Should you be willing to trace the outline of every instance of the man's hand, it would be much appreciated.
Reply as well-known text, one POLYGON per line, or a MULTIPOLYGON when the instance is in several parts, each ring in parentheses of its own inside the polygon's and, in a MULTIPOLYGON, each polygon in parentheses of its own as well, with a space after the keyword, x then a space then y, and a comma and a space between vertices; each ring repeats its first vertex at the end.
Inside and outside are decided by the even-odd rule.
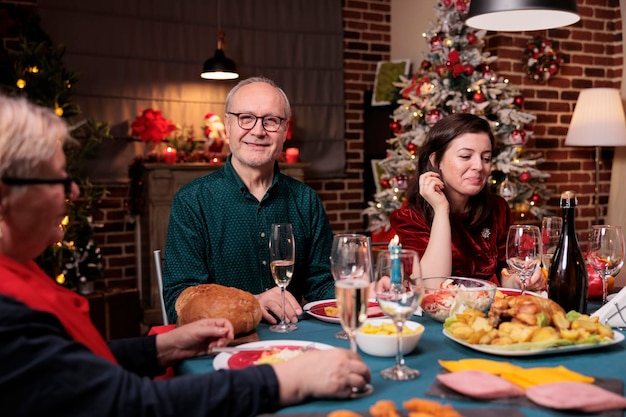
MULTIPOLYGON (((281 291, 280 287, 275 287, 255 296, 261 307, 263 315, 263 319, 270 324, 277 324, 283 316, 283 313, 281 297, 281 291)), ((298 322, 298 316, 302 314, 302 309, 299 303, 289 291, 285 291, 285 322, 298 322)))

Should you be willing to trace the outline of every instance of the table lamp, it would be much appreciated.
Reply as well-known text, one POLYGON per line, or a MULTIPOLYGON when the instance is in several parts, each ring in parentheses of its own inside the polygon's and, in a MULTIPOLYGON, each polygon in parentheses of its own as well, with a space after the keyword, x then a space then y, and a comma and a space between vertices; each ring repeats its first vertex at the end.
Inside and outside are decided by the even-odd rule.
POLYGON ((595 223, 599 225, 599 185, 600 151, 601 146, 626 146, 626 120, 619 90, 610 88, 590 88, 581 91, 576 104, 565 141, 565 146, 595 146, 595 186, 594 190, 595 210, 595 223))

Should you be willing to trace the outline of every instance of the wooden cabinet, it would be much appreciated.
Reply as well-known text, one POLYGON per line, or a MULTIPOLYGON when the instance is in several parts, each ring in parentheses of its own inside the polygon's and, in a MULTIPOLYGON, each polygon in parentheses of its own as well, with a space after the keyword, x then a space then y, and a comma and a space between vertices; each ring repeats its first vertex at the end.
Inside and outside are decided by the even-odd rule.
MULTIPOLYGON (((153 251, 160 248, 163 254, 165 247, 171 202, 176 192, 185 184, 196 178, 210 173, 222 167, 224 164, 191 163, 177 164, 146 163, 144 167, 143 184, 144 182, 145 207, 144 214, 141 218, 141 248, 137 248, 138 253, 141 253, 141 299, 144 312, 144 322, 150 325, 161 324, 162 320, 161 315, 158 283, 156 278, 153 257, 153 251)), ((291 164, 280 164, 281 172, 301 181, 304 181, 304 169, 311 164, 305 163, 295 163, 291 164)))

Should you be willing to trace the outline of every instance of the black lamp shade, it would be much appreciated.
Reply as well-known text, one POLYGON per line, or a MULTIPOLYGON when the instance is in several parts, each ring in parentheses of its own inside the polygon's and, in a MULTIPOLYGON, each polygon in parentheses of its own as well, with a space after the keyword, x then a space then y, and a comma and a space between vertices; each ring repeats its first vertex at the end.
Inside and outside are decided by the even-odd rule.
POLYGON ((214 56, 205 61, 203 66, 203 70, 200 77, 207 79, 215 79, 219 80, 234 79, 238 78, 239 74, 237 73, 236 66, 234 61, 226 57, 222 49, 218 48, 215 52, 214 56))
POLYGON ((576 23, 580 18, 578 12, 576 0, 472 0, 470 6, 467 18, 465 23, 469 26, 478 29, 497 31, 528 31, 549 29, 566 26, 576 23))

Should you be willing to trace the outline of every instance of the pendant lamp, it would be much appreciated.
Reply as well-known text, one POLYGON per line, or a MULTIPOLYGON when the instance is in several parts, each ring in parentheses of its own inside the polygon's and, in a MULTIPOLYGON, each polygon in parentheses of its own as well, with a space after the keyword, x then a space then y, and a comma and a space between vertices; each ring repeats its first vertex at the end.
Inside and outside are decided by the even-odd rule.
POLYGON ((223 49, 225 44, 225 33, 221 30, 220 15, 220 1, 218 1, 218 9, 217 13, 218 21, 218 35, 217 48, 213 57, 208 59, 204 62, 203 69, 201 76, 203 79, 216 80, 229 80, 238 78, 240 76, 237 72, 235 62, 225 56, 223 49))
POLYGON ((509 32, 516 31, 530 31, 550 29, 571 25, 580 20, 576 0, 471 0, 467 18, 465 22, 468 26, 478 29, 509 32))

